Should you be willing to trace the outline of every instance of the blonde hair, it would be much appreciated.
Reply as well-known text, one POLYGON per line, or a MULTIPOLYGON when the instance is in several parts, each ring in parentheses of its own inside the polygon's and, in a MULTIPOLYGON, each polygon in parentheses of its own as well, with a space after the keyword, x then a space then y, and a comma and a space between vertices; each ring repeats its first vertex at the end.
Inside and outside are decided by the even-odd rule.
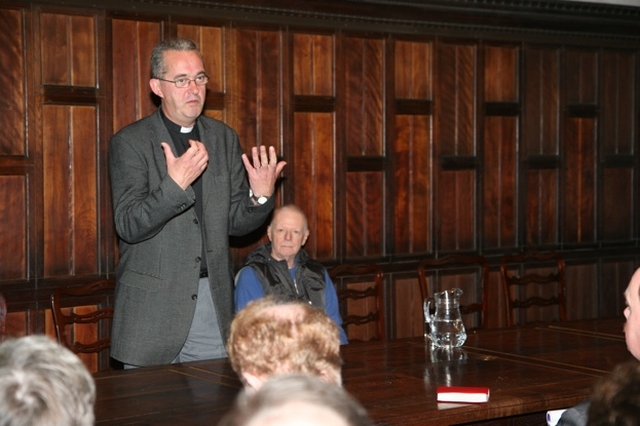
POLYGON ((315 375, 330 383, 341 384, 341 365, 339 332, 336 323, 322 311, 300 301, 285 301, 270 296, 249 302, 245 308, 238 313, 232 322, 227 347, 229 358, 235 372, 241 377, 243 373, 249 373, 267 378, 277 374, 303 373, 315 375))

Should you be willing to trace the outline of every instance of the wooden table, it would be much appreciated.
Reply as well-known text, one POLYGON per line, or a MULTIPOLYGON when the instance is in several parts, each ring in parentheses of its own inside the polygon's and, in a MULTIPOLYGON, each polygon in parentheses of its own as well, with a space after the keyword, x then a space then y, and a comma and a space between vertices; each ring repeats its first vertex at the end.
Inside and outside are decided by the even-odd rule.
MULTIPOLYGON (((545 410, 568 407, 586 398, 594 381, 618 363, 631 359, 623 338, 598 332, 588 333, 594 327, 583 323, 567 323, 559 327, 535 327, 471 332, 463 348, 450 352, 433 350, 420 338, 354 343, 343 347, 343 386, 364 404, 375 423, 393 425, 439 425, 476 422, 505 417, 535 414, 543 422, 545 410), (490 402, 483 404, 437 404, 435 396, 437 385, 488 386, 491 390, 490 402)), ((241 386, 227 359, 95 374, 99 397, 96 406, 97 425, 125 424, 166 425, 214 425, 230 407, 241 386)), ((619 319, 620 330, 624 320, 619 319)))

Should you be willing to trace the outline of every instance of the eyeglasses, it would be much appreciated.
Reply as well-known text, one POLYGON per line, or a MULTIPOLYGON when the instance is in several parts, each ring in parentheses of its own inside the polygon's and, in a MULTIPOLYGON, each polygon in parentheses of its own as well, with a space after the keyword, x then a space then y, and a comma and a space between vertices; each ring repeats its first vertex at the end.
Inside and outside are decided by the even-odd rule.
POLYGON ((167 80, 162 78, 154 77, 159 80, 167 82, 174 83, 177 88, 185 88, 190 86, 191 81, 195 82, 196 86, 202 86, 208 83, 209 76, 205 74, 197 75, 194 79, 190 79, 185 77, 181 77, 174 80, 167 80))

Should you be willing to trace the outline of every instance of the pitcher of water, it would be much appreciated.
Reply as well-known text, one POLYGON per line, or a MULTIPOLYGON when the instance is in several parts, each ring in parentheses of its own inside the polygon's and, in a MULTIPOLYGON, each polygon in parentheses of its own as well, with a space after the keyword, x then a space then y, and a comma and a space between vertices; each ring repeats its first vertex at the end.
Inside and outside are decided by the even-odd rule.
POLYGON ((429 328, 428 336, 435 347, 444 348, 456 348, 463 345, 467 337, 466 331, 462 319, 460 309, 460 297, 463 293, 461 289, 454 288, 437 293, 435 293, 433 297, 426 300, 424 308, 425 322, 429 328), (435 308, 434 314, 430 314, 435 308))

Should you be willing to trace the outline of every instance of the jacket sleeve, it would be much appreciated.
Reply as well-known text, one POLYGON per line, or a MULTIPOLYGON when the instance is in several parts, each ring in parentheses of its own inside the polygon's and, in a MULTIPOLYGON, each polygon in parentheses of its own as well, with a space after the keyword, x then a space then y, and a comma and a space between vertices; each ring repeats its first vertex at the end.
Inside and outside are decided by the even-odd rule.
POLYGON ((336 290, 334 285, 327 272, 325 270, 325 312, 338 326, 340 334, 340 340, 341 344, 348 344, 348 339, 343 327, 342 326, 342 322, 336 290))
POLYGON ((168 221, 194 204, 195 200, 195 193, 190 187, 184 192, 166 172, 166 164, 163 171, 154 160, 154 149, 162 149, 159 145, 155 148, 151 141, 136 141, 131 138, 117 134, 110 140, 108 159, 116 230, 119 237, 128 243, 133 244, 150 238, 159 233, 168 221))
POLYGON ((254 271, 251 267, 243 267, 238 273, 235 280, 234 301, 236 313, 237 312, 244 308, 250 301, 264 297, 264 293, 261 285, 254 271))

